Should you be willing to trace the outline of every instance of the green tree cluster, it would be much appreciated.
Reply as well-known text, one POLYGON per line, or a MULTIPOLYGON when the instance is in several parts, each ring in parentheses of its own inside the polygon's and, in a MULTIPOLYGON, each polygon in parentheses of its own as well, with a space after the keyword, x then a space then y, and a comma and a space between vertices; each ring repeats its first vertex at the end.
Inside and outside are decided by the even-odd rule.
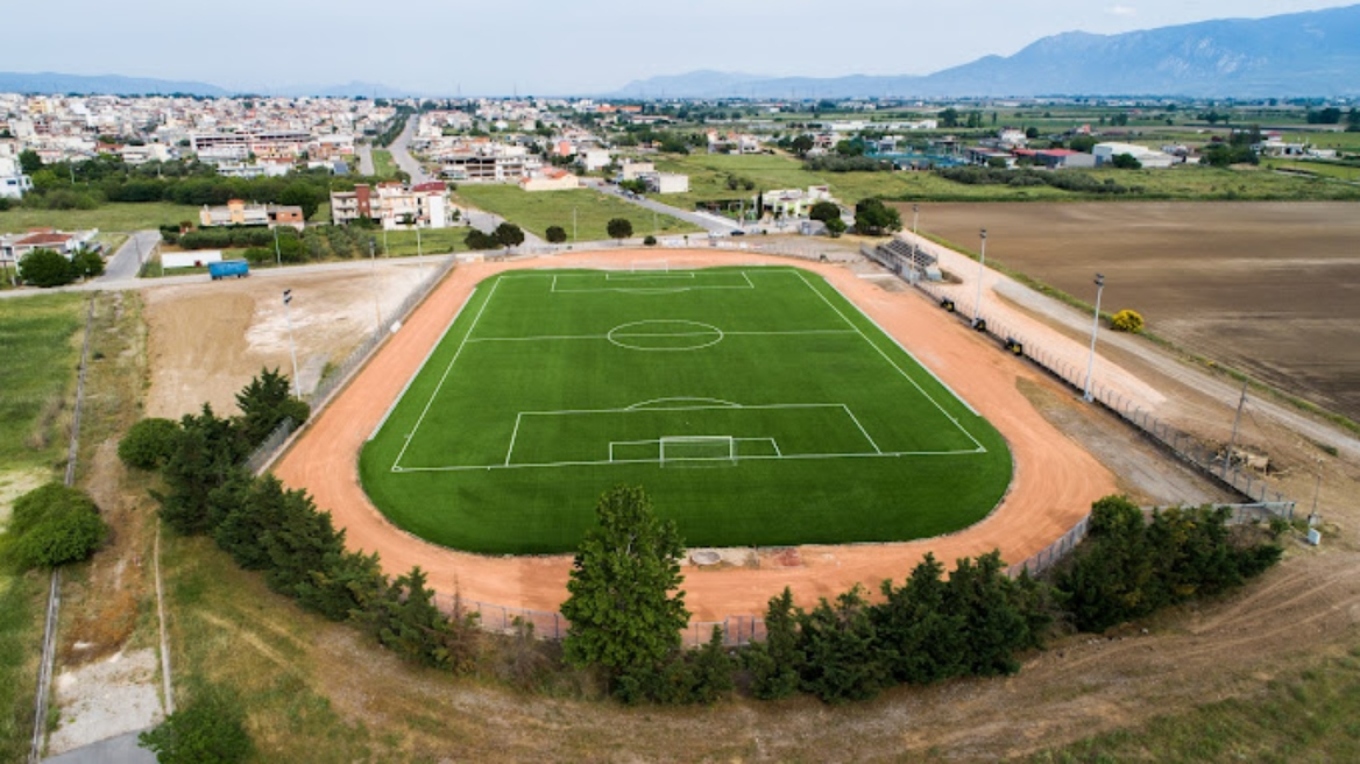
POLYGON ((20 258, 18 266, 19 276, 25 283, 42 288, 67 285, 79 279, 93 278, 103 274, 105 269, 103 258, 98 252, 82 247, 69 258, 54 250, 42 248, 35 249, 20 258))
POLYGON ((141 733, 138 737, 139 746, 155 754, 160 764, 238 764, 249 759, 256 749, 245 727, 245 713, 239 698, 227 688, 206 685, 195 688, 189 700, 156 727, 141 733))
POLYGON ((21 569, 40 568, 53 568, 66 564, 85 560, 102 544, 107 534, 107 527, 92 499, 83 491, 54 482, 33 490, 19 497, 14 504, 12 517, 0 547, 8 558, 21 569))
POLYGON ((566 242, 568 237, 564 227, 554 225, 547 228, 545 232, 545 238, 549 243, 558 244, 566 242))
POLYGON ((461 671, 472 664, 479 638, 473 615, 446 616, 437 608, 423 573, 418 568, 394 581, 382 573, 377 556, 346 550, 344 530, 335 528, 330 513, 320 511, 304 491, 286 489, 272 474, 256 478, 241 466, 246 454, 285 416, 306 416, 305 406, 287 397, 286 380, 267 369, 237 396, 243 416, 228 419, 218 418, 206 404, 201 414, 182 418, 173 453, 161 470, 166 492, 157 495, 162 519, 178 534, 209 536, 243 568, 262 571, 270 588, 335 621, 353 621, 379 641, 405 657, 432 666, 461 671))
POLYGON ((741 657, 751 677, 753 695, 763 699, 786 697, 802 690, 827 702, 869 699, 893 684, 927 684, 958 676, 988 676, 1013 673, 1019 669, 1016 653, 1039 645, 1050 621, 1052 605, 1042 584, 1026 576, 1010 579, 997 551, 976 559, 962 559, 946 581, 943 566, 928 554, 900 588, 885 580, 881 586, 884 602, 872 604, 859 586, 831 600, 823 599, 810 612, 794 607, 790 590, 770 600, 765 620, 767 639, 749 646, 741 657))
POLYGON ((862 235, 880 236, 889 234, 901 230, 902 224, 899 211, 885 204, 881 198, 871 197, 860 200, 856 205, 855 212, 855 230, 862 235))
POLYGON ((1154 512, 1150 520, 1126 497, 1112 496, 1093 504, 1089 536, 1069 561, 1061 567, 1055 580, 1057 592, 1076 627, 1083 631, 1101 631, 1123 622, 1144 617, 1160 608, 1198 597, 1218 594, 1264 571, 1280 559, 1282 551, 1273 534, 1263 537, 1260 530, 1250 527, 1228 528, 1228 508, 1176 508, 1154 512))
POLYGON ((606 227, 607 234, 612 238, 621 241, 633 235, 633 227, 631 221, 625 218, 613 218, 607 222, 606 227))
POLYGON ((175 450, 180 429, 178 424, 172 420, 161 418, 147 418, 136 422, 118 443, 118 454, 120 459, 126 466, 144 470, 154 470, 168 462, 175 450))

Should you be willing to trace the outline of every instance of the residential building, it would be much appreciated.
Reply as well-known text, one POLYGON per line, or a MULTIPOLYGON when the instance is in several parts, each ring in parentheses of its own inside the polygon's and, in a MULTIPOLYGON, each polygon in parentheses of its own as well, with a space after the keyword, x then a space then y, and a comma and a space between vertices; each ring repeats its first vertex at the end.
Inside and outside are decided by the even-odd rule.
POLYGON ((609 152, 604 149, 589 149, 578 153, 579 161, 586 172, 592 172, 604 169, 610 165, 613 161, 609 152))
POLYGON ((782 189, 766 191, 751 199, 753 208, 757 202, 764 204, 765 211, 777 217, 788 218, 798 218, 805 217, 816 203, 824 201, 834 201, 828 186, 809 186, 806 190, 798 189, 782 189))
POLYGON ((656 172, 644 174, 640 176, 650 192, 660 194, 689 193, 689 179, 688 175, 676 173, 667 173, 656 172))
POLYGON ((520 188, 527 192, 554 191, 575 189, 580 187, 580 180, 576 175, 560 168, 548 167, 533 176, 520 179, 519 184, 520 188))
POLYGON ((447 228, 450 224, 449 192, 446 183, 435 181, 409 187, 397 182, 382 183, 374 187, 359 183, 352 192, 331 192, 332 221, 337 225, 345 225, 359 218, 376 220, 386 231, 411 228, 447 228))
POLYGON ((292 227, 299 231, 305 228, 305 220, 300 206, 289 206, 247 203, 238 199, 231 199, 226 206, 211 207, 205 204, 200 211, 200 227, 247 226, 266 226, 270 228, 281 225, 292 227))
POLYGON ((99 244, 94 240, 99 230, 64 232, 49 228, 31 229, 25 233, 0 235, 0 266, 13 266, 26 255, 37 249, 50 249, 70 257, 78 250, 83 248, 99 250, 99 244))
POLYGON ((656 173, 656 170, 652 162, 625 161, 621 167, 621 176, 622 180, 626 181, 639 180, 643 175, 656 173))

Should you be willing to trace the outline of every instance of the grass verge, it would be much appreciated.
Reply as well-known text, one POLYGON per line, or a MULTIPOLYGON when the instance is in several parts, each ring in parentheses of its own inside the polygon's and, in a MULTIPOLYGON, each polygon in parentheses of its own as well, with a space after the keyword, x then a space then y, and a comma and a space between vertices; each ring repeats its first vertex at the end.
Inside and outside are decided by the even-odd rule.
POLYGON ((636 238, 651 234, 666 235, 700 232, 699 228, 667 215, 654 215, 651 211, 588 189, 527 193, 516 186, 464 184, 458 187, 457 195, 473 206, 496 214, 541 237, 545 237, 547 227, 562 226, 570 240, 573 230, 573 214, 575 218, 576 241, 606 240, 610 238, 606 229, 608 221, 615 218, 624 218, 631 222, 636 238))
POLYGON ((1035 764, 1141 761, 1174 762, 1235 762, 1360 761, 1360 647, 1354 647, 1346 655, 1329 658, 1290 677, 1270 681, 1262 697, 1229 700, 1204 705, 1189 713, 1160 717, 1138 728, 1106 733, 1058 750, 1047 751, 1030 759, 1035 764))
POLYGON ((79 363, 79 337, 85 314, 86 296, 71 294, 49 294, 0 301, 0 410, 0 464, 7 468, 52 467, 63 459, 71 413, 74 375, 79 363))
POLYGON ((21 232, 32 228, 49 227, 65 230, 78 230, 97 229, 103 231, 129 232, 134 230, 155 229, 162 225, 177 224, 182 221, 198 221, 199 209, 193 206, 159 202, 146 203, 109 203, 92 210, 43 210, 16 208, 0 213, 0 232, 21 232))

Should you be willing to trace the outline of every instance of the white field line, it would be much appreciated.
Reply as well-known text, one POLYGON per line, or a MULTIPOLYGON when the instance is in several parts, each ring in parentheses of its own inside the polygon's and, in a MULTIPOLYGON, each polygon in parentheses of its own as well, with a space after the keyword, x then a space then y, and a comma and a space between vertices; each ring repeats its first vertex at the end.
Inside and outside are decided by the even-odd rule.
MULTIPOLYGON (((427 467, 399 467, 392 470, 399 473, 418 472, 443 472, 486 471, 508 469, 580 467, 638 464, 657 464, 657 459, 609 460, 584 460, 536 463, 427 467)), ((757 456, 737 456, 738 461, 781 461, 868 458, 975 456, 986 450, 972 449, 970 450, 934 451, 870 452, 834 454, 816 454, 757 456)))
POLYGON ((842 408, 849 417, 864 436, 876 453, 883 453, 872 437, 868 433, 850 408, 842 404, 842 408))
MULTIPOLYGON (((928 400, 966 436, 980 449, 985 451, 985 447, 977 440, 975 436, 926 391, 922 388, 920 384, 909 375, 888 356, 885 351, 864 334, 848 317, 823 294, 810 283, 806 279, 801 272, 797 272, 799 277, 809 289, 815 293, 819 297, 852 328, 872 347, 879 353, 881 357, 891 365, 895 370, 924 396, 928 400)), ((976 411, 954 393, 948 386, 943 386, 971 412, 976 415, 976 411)), ((912 358, 919 367, 920 362, 908 352, 908 356, 912 358)), ((875 322, 875 325, 880 332, 886 334, 875 322)), ((897 347, 902 348, 899 342, 897 347)), ((860 315, 864 315, 862 311, 860 315)))
MULTIPOLYGON (((487 470, 505 468, 579 466, 590 465, 655 463, 660 459, 615 460, 613 454, 615 445, 641 445, 653 443, 660 445, 660 440, 610 441, 608 460, 576 461, 518 464, 512 463, 512 457, 521 423, 526 416, 559 416, 605 414, 622 414, 659 411, 682 411, 713 410, 717 411, 750 410, 812 409, 823 408, 842 410, 864 437, 872 452, 825 454, 782 455, 775 438, 765 437, 734 438, 735 442, 752 441, 770 441, 777 452, 774 456, 740 456, 736 459, 827 459, 840 457, 954 455, 987 453, 981 445, 972 450, 930 451, 883 451, 847 405, 840 403, 805 403, 801 404, 767 404, 746 406, 720 405, 692 405, 688 406, 578 410, 526 411, 518 412, 504 463, 485 465, 459 465, 432 467, 398 467, 395 463, 392 472, 410 472, 487 470)), ((692 436, 701 440, 711 436, 692 436)), ((675 436, 683 440, 686 436, 675 436)))
MULTIPOLYGON (((753 290, 757 287, 752 283, 747 272, 743 270, 738 272, 746 282, 744 286, 738 285, 710 285, 696 284, 692 286, 634 287, 566 288, 558 288, 558 277, 554 275, 550 291, 552 293, 590 293, 609 292, 642 294, 679 293, 691 291, 726 290, 753 290)), ((659 278, 655 275, 638 278, 659 278)), ((606 281, 610 274, 606 273, 606 281)))
POLYGON ((975 416, 982 417, 969 403, 955 392, 950 385, 936 375, 927 365, 923 363, 908 349, 900 343, 897 339, 887 332, 873 318, 869 316, 852 301, 847 298, 834 285, 827 282, 829 286, 856 309, 861 315, 878 329, 883 335, 887 337, 922 369, 928 374, 956 400, 975 416))
POLYGON ((615 272, 605 271, 606 281, 626 281, 659 278, 692 279, 696 278, 696 271, 644 271, 615 272))
MULTIPOLYGON (((514 448, 523 414, 517 414, 515 424, 509 444, 505 460, 505 465, 510 465, 514 448)), ((611 462, 612 460, 612 451, 611 453, 611 462)))
MULTIPOLYGON (((545 335, 543 336, 509 337, 485 337, 471 338, 465 341, 471 343, 504 342, 562 341, 579 340, 608 340, 611 335, 545 335)), ((816 329, 815 330, 723 331, 723 336, 790 336, 855 334, 854 329, 816 329)), ((643 332, 613 333, 613 337, 641 338, 711 336, 713 332, 648 333, 643 332)))
POLYGON ((408 434, 398 455, 393 464, 394 471, 398 466, 404 455, 448 377, 454 365, 460 356, 482 315, 491 302, 500 283, 497 278, 491 289, 468 329, 455 354, 441 376, 439 382, 427 401, 412 431, 408 434))
POLYGON ((448 334, 461 316, 463 311, 475 293, 475 288, 464 300, 436 342, 432 345, 415 373, 410 376, 400 392, 389 406, 381 420, 370 435, 367 441, 372 441, 382 429, 399 403, 404 399, 409 389, 417 377, 421 375, 435 352, 442 344, 448 334))

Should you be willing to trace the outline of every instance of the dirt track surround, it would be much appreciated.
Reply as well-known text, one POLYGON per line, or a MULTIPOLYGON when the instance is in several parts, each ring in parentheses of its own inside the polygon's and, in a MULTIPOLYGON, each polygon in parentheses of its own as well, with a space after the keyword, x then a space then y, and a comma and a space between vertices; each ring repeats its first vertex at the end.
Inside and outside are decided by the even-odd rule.
MULTIPOLYGON (((1007 559, 1022 560, 1045 548, 1085 516, 1092 501, 1114 491, 1113 475, 1044 420, 1015 389, 1015 378, 1038 376, 990 349, 985 341, 953 323, 915 293, 886 293, 842 267, 801 261, 796 265, 820 274, 1000 430, 1015 454, 1016 471, 1011 490, 996 512, 970 528, 946 537, 890 544, 800 547, 796 566, 763 565, 759 568, 687 569, 686 602, 695 616, 690 632, 701 623, 744 622, 787 584, 801 605, 836 594, 859 582, 872 587, 885 578, 902 578, 928 550, 947 561, 1000 548, 1007 559)), ((369 502, 358 481, 356 453, 478 282, 491 275, 520 268, 613 266, 653 252, 623 250, 460 266, 415 309, 403 329, 388 338, 302 431, 277 463, 276 472, 290 487, 309 489, 322 509, 331 511, 338 526, 346 528, 350 547, 380 554, 386 572, 400 574, 416 564, 429 572, 431 585, 446 597, 508 621, 511 613, 553 615, 565 596, 571 556, 490 558, 435 546, 392 526, 369 502)), ((744 264, 790 264, 789 260, 744 252, 670 251, 665 256, 689 267, 744 264)))

